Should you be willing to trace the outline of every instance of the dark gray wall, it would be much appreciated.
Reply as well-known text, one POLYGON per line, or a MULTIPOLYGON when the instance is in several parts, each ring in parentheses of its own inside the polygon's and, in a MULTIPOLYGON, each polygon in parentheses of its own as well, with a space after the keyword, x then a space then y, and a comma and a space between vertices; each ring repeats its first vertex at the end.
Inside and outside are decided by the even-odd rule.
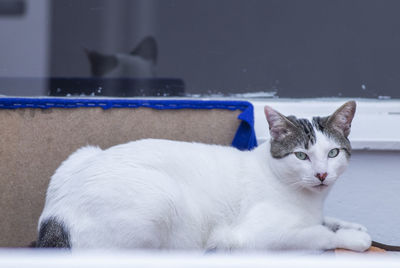
POLYGON ((0 34, 1 38, 0 45, 0 95, 4 94, 11 95, 44 95, 46 86, 46 81, 42 80, 35 81, 35 86, 21 87, 16 87, 15 83, 9 83, 10 79, 18 80, 22 77, 44 77, 48 76, 47 67, 49 57, 48 52, 48 37, 49 33, 48 28, 48 0, 37 0, 23 1, 9 0, 0 2, 0 34))
POLYGON ((87 47, 107 52, 129 52, 145 35, 154 35, 158 42, 160 56, 157 70, 158 76, 183 78, 188 93, 203 93, 263 91, 276 91, 279 97, 308 97, 331 96, 371 97, 386 96, 399 97, 400 73, 400 1, 392 0, 236 0, 116 0, 112 1, 98 0, 56 0, 52 2, 51 72, 52 76, 72 77, 77 76, 89 76, 89 67, 82 48, 87 47))

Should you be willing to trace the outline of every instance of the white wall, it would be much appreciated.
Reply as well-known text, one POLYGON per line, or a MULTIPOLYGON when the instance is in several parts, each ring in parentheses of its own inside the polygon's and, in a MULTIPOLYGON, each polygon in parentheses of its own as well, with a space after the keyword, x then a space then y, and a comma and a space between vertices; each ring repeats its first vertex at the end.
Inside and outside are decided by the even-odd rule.
POLYGON ((337 217, 346 220, 361 223, 367 227, 371 235, 373 240, 380 242, 389 244, 400 245, 400 171, 400 151, 353 151, 353 153, 348 169, 337 182, 329 196, 326 203, 325 211, 327 215, 337 217))

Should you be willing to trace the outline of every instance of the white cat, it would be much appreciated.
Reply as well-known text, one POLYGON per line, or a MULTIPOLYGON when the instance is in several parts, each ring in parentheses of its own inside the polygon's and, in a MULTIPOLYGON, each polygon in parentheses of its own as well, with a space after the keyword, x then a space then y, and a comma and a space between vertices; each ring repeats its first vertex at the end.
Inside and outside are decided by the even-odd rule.
POLYGON ((286 117, 269 107, 265 107, 265 113, 270 127, 271 141, 263 144, 251 151, 240 151, 232 147, 162 140, 140 140, 102 150, 96 147, 85 147, 72 154, 57 170, 51 179, 43 212, 39 220, 37 247, 98 248, 128 248, 224 250, 284 250, 288 249, 319 250, 342 248, 363 252, 372 244, 364 226, 322 216, 323 201, 332 185, 347 166, 351 148, 347 138, 356 107, 355 102, 347 102, 329 117, 314 117, 311 121, 290 116, 286 117))

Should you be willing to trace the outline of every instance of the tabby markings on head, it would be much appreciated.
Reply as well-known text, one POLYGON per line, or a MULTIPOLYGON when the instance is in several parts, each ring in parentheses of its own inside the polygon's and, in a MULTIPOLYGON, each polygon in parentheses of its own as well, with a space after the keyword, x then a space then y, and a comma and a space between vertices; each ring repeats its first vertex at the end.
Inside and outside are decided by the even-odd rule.
POLYGON ((283 139, 279 140, 275 139, 271 139, 271 153, 274 158, 282 158, 292 153, 294 149, 300 146, 306 149, 308 149, 315 144, 317 140, 315 130, 313 126, 309 120, 305 119, 298 119, 294 116, 288 116, 287 119, 293 124, 287 125, 288 130, 287 134, 283 139))
POLYGON ((313 125, 316 129, 317 130, 321 132, 328 137, 338 143, 341 147, 347 154, 349 157, 351 154, 351 145, 349 139, 344 135, 340 132, 334 128, 329 126, 328 124, 329 116, 325 117, 313 117, 313 125))
POLYGON ((349 157, 351 153, 351 149, 350 140, 341 133, 327 124, 329 117, 313 117, 312 122, 306 119, 299 119, 294 116, 287 116, 286 118, 293 124, 287 125, 288 133, 282 140, 271 139, 271 155, 275 158, 282 158, 292 153, 295 148, 301 147, 307 150, 317 142, 316 131, 319 131, 339 144, 349 157))

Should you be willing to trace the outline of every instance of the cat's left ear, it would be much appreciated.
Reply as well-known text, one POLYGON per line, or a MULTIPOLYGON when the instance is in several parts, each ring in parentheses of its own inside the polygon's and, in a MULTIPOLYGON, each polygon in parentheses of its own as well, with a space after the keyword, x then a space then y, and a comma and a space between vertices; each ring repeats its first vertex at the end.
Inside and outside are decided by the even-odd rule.
POLYGON ((349 101, 344 104, 339 108, 329 117, 328 121, 328 125, 336 130, 337 130, 342 133, 347 138, 350 133, 351 127, 351 123, 353 119, 356 109, 356 102, 354 101, 349 101))
POLYGON ((269 131, 272 139, 277 141, 281 141, 292 133, 296 127, 288 120, 288 118, 283 115, 275 110, 268 106, 265 106, 264 109, 265 115, 269 125, 269 131))

